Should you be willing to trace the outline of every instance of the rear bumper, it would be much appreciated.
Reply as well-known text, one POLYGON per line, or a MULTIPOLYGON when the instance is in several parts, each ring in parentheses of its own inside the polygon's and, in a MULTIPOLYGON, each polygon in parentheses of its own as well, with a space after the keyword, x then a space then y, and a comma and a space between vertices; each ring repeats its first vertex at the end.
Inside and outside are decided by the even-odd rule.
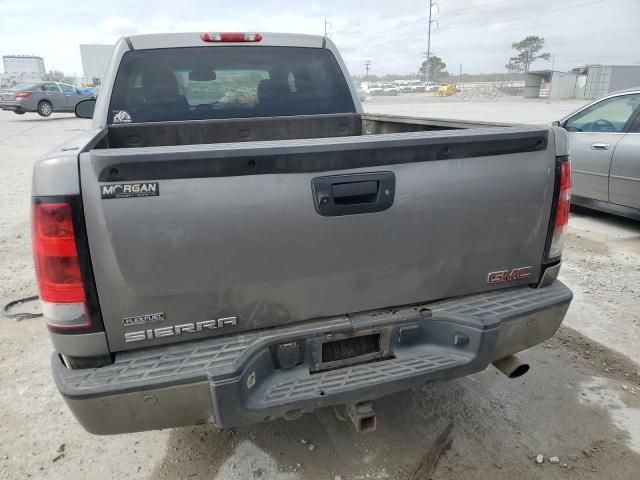
POLYGON ((21 103, 13 101, 0 101, 0 109, 10 111, 26 111, 26 110, 21 103))
POLYGON ((63 365, 58 355, 53 356, 53 371, 56 384, 73 413, 87 431, 98 434, 112 434, 206 423, 227 427, 260 422, 278 418, 295 418, 318 407, 373 400, 388 394, 422 385, 426 382, 461 377, 485 369, 489 363, 543 342, 556 332, 572 299, 571 290, 557 281, 545 288, 520 287, 389 311, 379 311, 311 322, 298 326, 204 340, 118 354, 113 365, 94 369, 70 370, 63 365), (384 346, 386 360, 343 367, 318 373, 310 373, 317 365, 321 342, 330 337, 355 332, 378 332, 389 341, 384 346), (302 363, 290 369, 275 369, 272 352, 275 345, 295 341, 305 345, 302 363))

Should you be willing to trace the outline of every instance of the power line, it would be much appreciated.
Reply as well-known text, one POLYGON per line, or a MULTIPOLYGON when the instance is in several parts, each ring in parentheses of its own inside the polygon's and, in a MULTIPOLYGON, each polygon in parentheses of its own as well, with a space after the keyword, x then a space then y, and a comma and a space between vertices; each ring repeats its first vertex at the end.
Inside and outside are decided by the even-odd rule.
POLYGON ((369 75, 370 65, 371 67, 372 61, 368 60, 367 59, 364 63, 365 68, 366 70, 366 74, 365 79, 367 79, 369 75))
MULTIPOLYGON (((601 35, 624 34, 634 33, 635 31, 640 30, 640 25, 624 28, 622 29, 616 28, 597 31, 586 32, 582 34, 575 35, 571 38, 557 37, 546 37, 544 42, 548 42, 551 46, 560 44, 560 45, 569 43, 580 42, 582 37, 592 37, 601 35)), ((453 49, 438 50, 438 55, 460 52, 486 50, 497 47, 508 47, 507 43, 496 43, 494 44, 480 45, 476 47, 464 47, 453 49)), ((376 60, 391 60, 414 59, 419 56, 419 52, 413 54, 397 55, 376 57, 376 60)), ((600 57, 604 58, 626 58, 630 55, 608 55, 600 57)), ((595 56, 583 57, 586 58, 596 58, 595 56)), ((502 55, 502 52, 495 53, 502 55)))
POLYGON ((435 5, 433 0, 429 0, 427 10, 428 8, 428 26, 427 49, 426 55, 425 74, 425 82, 429 82, 430 58, 431 36, 431 26, 435 21, 437 24, 437 20, 432 20, 432 14, 433 6, 436 5, 439 13, 439 4, 435 3, 435 5))
MULTIPOLYGON (((377 30, 364 34, 359 34, 344 36, 350 39, 359 38, 363 38, 361 37, 367 38, 373 35, 378 36, 383 33, 385 33, 401 29, 411 25, 415 25, 424 22, 428 17, 426 16, 422 16, 414 20, 404 23, 403 25, 390 28, 383 30, 377 30)), ((406 39, 401 39, 402 41, 406 41, 406 39)))
MULTIPOLYGON (((566 58, 563 56, 556 55, 555 63, 570 63, 568 62, 577 63, 588 61, 601 59, 620 58, 628 58, 632 55, 605 55, 582 57, 576 57, 569 55, 570 58, 566 58)), ((551 60, 546 60, 547 63, 551 60)), ((539 61, 545 61, 544 59, 539 61)))
POLYGON ((459 8, 453 9, 444 10, 441 14, 448 14, 453 12, 464 11, 472 10, 473 9, 484 8, 499 4, 512 2, 515 0, 501 0, 494 2, 490 3, 486 3, 479 5, 459 8))
MULTIPOLYGON (((438 30, 444 31, 458 29, 472 28, 482 26, 490 25, 498 23, 508 23, 524 19, 537 17, 581 7, 599 3, 605 0, 591 0, 591 1, 557 9, 518 17, 503 19, 495 19, 491 21, 482 23, 462 25, 451 25, 438 30)), ((372 32, 377 36, 382 33, 398 30, 418 23, 427 20, 427 15, 406 23, 401 26, 392 28, 385 30, 372 32)), ((374 48, 383 45, 400 42, 406 42, 407 38, 398 38, 389 40, 379 43, 368 43, 367 46, 361 48, 362 50, 374 48)), ((361 35, 349 35, 349 39, 360 37, 370 37, 372 33, 361 35)), ((347 48, 345 51, 351 50, 347 48)))
POLYGON ((325 37, 329 36, 328 33, 328 27, 332 27, 332 24, 325 16, 324 21, 324 35, 325 37))
POLYGON ((536 17, 559 12, 590 5, 600 3, 605 0, 592 0, 592 1, 574 5, 571 6, 534 14, 527 15, 519 17, 515 17, 510 19, 497 20, 481 23, 446 27, 445 30, 453 29, 472 28, 476 27, 481 26, 491 25, 497 23, 507 23, 524 19, 536 17))
MULTIPOLYGON (((339 27, 332 29, 337 32, 346 30, 350 30, 356 27, 387 21, 391 18, 397 17, 414 10, 423 5, 423 1, 402 10, 397 11, 393 14, 387 14, 382 18, 378 18, 370 21, 350 24, 347 26, 339 27)), ((443 10, 442 14, 449 14, 454 12, 471 10, 481 8, 485 8, 504 3, 514 2, 516 0, 500 0, 495 2, 460 8, 443 10)), ((408 23, 413 24, 426 19, 426 16, 410 22, 408 23)), ((376 35, 385 31, 376 31, 376 35)), ((400 27, 395 27, 389 30, 392 30, 400 27)), ((357 36, 362 36, 361 34, 357 34, 357 36)))
POLYGON ((370 21, 350 24, 348 26, 340 27, 336 28, 335 31, 340 31, 347 30, 365 25, 369 25, 374 23, 378 23, 382 21, 387 21, 391 18, 396 17, 402 15, 407 12, 412 11, 423 4, 422 0, 421 2, 414 4, 410 7, 396 12, 392 14, 387 14, 382 18, 375 19, 370 21))
MULTIPOLYGON (((617 28, 598 31, 592 31, 576 35, 569 39, 562 37, 545 37, 545 42, 551 43, 552 45, 568 43, 572 43, 578 41, 584 37, 591 37, 604 34, 625 34, 634 32, 640 29, 640 25, 624 28, 622 29, 617 28)), ((509 43, 500 43, 479 45, 475 47, 463 47, 452 49, 438 50, 438 54, 445 54, 461 52, 485 50, 498 47, 507 47, 509 43)), ((406 55, 399 55, 376 57, 377 60, 407 58, 415 58, 417 54, 408 54, 406 55)))

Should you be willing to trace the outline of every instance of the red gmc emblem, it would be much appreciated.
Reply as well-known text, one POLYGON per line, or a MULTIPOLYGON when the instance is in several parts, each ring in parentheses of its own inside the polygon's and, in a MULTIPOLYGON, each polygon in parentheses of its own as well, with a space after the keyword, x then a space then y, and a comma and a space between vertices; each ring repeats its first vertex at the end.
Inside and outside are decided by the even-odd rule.
POLYGON ((524 266, 526 267, 521 267, 510 270, 498 271, 489 273, 487 279, 487 283, 492 284, 496 284, 529 278, 531 277, 532 266, 524 266))

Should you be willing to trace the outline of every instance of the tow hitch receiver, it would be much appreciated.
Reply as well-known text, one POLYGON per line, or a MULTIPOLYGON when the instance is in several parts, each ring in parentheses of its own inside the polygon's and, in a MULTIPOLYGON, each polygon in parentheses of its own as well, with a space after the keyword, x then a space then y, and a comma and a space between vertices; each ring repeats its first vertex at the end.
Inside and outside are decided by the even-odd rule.
POLYGON ((350 404, 345 406, 346 413, 348 417, 354 425, 358 433, 367 433, 376 431, 377 425, 377 421, 376 414, 373 408, 373 403, 369 401, 370 402, 363 402, 355 404, 350 404))

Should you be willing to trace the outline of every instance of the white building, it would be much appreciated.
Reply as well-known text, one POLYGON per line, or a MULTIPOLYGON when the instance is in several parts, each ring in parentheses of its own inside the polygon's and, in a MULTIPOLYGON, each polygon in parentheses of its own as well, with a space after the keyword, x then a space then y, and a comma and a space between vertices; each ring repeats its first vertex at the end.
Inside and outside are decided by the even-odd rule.
POLYGON ((615 91, 629 88, 633 88, 640 85, 640 66, 634 65, 588 65, 587 70, 586 84, 583 97, 586 99, 595 99, 608 93, 615 91))
POLYGON ((640 86, 640 65, 598 65, 594 64, 576 68, 569 72, 563 72, 547 70, 531 71, 527 72, 524 94, 524 98, 549 98, 553 99, 582 98, 591 100, 598 98, 614 91, 640 86))
POLYGON ((15 83, 40 81, 44 79, 46 72, 43 58, 38 56, 18 55, 4 55, 3 60, 5 78, 15 83))
POLYGON ((113 53, 114 45, 85 44, 81 44, 80 49, 85 85, 97 86, 101 84, 106 70, 113 53))

